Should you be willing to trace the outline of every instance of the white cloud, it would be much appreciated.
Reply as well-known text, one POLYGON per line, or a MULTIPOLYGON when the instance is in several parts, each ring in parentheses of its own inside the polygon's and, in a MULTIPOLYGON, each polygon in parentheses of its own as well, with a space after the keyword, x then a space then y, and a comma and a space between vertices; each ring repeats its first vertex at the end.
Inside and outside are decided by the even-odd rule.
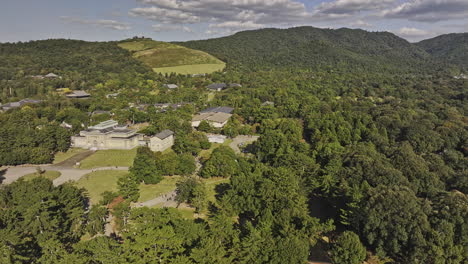
POLYGON ((416 41, 433 37, 437 35, 437 33, 431 31, 410 27, 403 27, 398 30, 394 31, 393 32, 393 33, 411 41, 416 41))
POLYGON ((134 8, 129 13, 133 16, 137 16, 162 23, 179 24, 212 23, 219 24, 234 21, 247 25, 280 24, 285 24, 304 21, 306 18, 311 16, 311 13, 307 12, 305 5, 297 0, 188 0, 184 1, 178 0, 136 0, 146 6, 134 8))
POLYGON ((403 3, 391 9, 387 10, 382 13, 382 16, 388 18, 394 18, 405 19, 413 21, 428 22, 436 22, 459 18, 468 18, 468 0, 411 0, 411 1, 403 3))
POLYGON ((188 33, 193 33, 193 30, 189 27, 180 25, 162 24, 156 24, 158 25, 153 25, 152 27, 155 32, 159 32, 176 31, 180 31, 188 33))
POLYGON ((373 25, 363 20, 359 19, 355 21, 350 24, 353 27, 362 28, 366 28, 373 27, 373 25))
POLYGON ((257 29, 265 27, 265 25, 261 24, 257 24, 251 21, 244 22, 234 21, 227 21, 222 23, 216 24, 210 24, 209 27, 212 28, 223 28, 236 30, 237 29, 245 29, 243 30, 250 29, 257 29))
POLYGON ((329 14, 352 14, 357 13, 363 11, 376 10, 380 10, 384 8, 389 7, 390 5, 395 3, 395 0, 337 0, 330 2, 325 2, 321 4, 316 8, 318 13, 329 14))
POLYGON ((130 30, 131 26, 127 23, 120 22, 113 20, 107 20, 103 19, 99 20, 87 20, 79 18, 72 17, 66 16, 61 16, 60 19, 69 23, 75 23, 80 24, 97 26, 101 27, 108 28, 115 30, 130 30))

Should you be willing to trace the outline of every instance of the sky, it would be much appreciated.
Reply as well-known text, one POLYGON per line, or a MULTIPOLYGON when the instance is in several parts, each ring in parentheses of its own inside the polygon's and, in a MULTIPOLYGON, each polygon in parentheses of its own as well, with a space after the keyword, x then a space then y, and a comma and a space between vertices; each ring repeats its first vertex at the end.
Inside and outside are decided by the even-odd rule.
POLYGON ((143 36, 162 41, 179 41, 211 38, 230 35, 240 31, 274 27, 279 28, 286 28, 298 26, 311 26, 323 28, 359 28, 369 31, 389 31, 412 42, 448 33, 468 32, 468 0, 0 0, 0 42, 12 42, 54 38, 64 38, 97 41, 119 40, 136 36, 143 36))

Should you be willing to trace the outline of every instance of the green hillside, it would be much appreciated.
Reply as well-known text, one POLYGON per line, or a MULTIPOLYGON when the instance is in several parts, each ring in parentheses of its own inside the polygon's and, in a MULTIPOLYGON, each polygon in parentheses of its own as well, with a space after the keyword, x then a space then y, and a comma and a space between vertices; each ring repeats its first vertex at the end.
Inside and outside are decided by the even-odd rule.
POLYGON ((133 56, 147 65, 154 69, 154 71, 162 73, 169 73, 173 72, 183 74, 193 74, 210 73, 224 69, 225 65, 223 62, 213 56, 201 51, 191 49, 170 43, 155 41, 148 39, 132 39, 119 43, 118 45, 123 48, 133 52, 133 56))
POLYGON ((416 45, 420 47, 430 54, 439 59, 446 62, 461 66, 466 69, 468 69, 468 33, 461 33, 457 34, 455 33, 453 34, 449 34, 443 35, 416 43, 416 45))
POLYGON ((430 55, 422 49, 395 35, 387 32, 370 32, 343 28, 337 30, 308 27, 298 27, 289 29, 265 29, 241 32, 231 36, 214 39, 185 42, 177 44, 191 48, 205 51, 226 62, 231 66, 247 69, 270 68, 289 68, 332 69, 336 71, 344 70, 383 71, 393 72, 410 71, 418 71, 429 68, 435 68, 430 55))

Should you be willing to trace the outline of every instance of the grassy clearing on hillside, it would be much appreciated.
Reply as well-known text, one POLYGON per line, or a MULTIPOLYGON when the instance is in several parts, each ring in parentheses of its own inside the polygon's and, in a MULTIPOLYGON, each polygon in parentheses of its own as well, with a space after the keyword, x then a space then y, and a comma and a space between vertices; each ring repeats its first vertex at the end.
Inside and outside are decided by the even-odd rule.
POLYGON ((161 67, 168 67, 185 65, 198 64, 222 64, 223 62, 212 56, 208 54, 201 51, 193 50, 178 46, 174 45, 174 46, 150 49, 136 52, 134 55, 134 57, 142 61, 146 64, 154 68, 161 67))
POLYGON ((155 72, 164 74, 169 73, 167 74, 174 73, 187 75, 188 73, 189 75, 194 74, 205 74, 212 73, 217 71, 221 71, 225 68, 225 64, 221 64, 199 64, 187 65, 170 67, 154 68, 153 69, 155 72))
POLYGON ((56 153, 53 163, 54 164, 56 164, 66 160, 80 153, 87 151, 88 150, 76 148, 71 148, 66 152, 60 152, 56 153))
POLYGON ((144 40, 139 40, 119 43, 118 46, 124 49, 131 51, 139 51, 160 47, 170 46, 171 44, 164 42, 152 41, 154 40, 148 39, 142 39, 144 40))
POLYGON ((110 191, 114 192, 117 191, 117 182, 119 178, 128 175, 128 171, 98 171, 91 173, 84 176, 77 182, 76 181, 76 186, 80 188, 85 188, 87 191, 92 205, 93 204, 97 204, 102 198, 101 194, 106 191, 110 191))
POLYGON ((44 177, 52 181, 60 177, 61 175, 61 173, 57 171, 46 171, 41 175, 40 175, 37 173, 28 174, 22 177, 21 178, 26 181, 30 181, 36 178, 40 177, 44 177))
POLYGON ((215 71, 223 70, 225 67, 225 63, 213 56, 202 51, 191 49, 170 43, 160 42, 147 39, 142 40, 135 40, 118 44, 120 47, 128 50, 134 52, 133 56, 152 68, 157 72, 163 73, 194 74, 198 74, 211 73, 215 71))
POLYGON ((138 201, 141 202, 145 202, 153 199, 164 194, 172 191, 176 189, 176 184, 180 177, 176 176, 166 176, 160 183, 153 185, 149 185, 141 184, 140 187, 140 197, 138 201))
POLYGON ((103 167, 111 167, 115 166, 124 167, 128 167, 132 166, 134 159, 136 155, 137 150, 136 148, 131 150, 102 150, 98 151, 89 157, 85 159, 81 162, 80 169, 89 169, 103 167))

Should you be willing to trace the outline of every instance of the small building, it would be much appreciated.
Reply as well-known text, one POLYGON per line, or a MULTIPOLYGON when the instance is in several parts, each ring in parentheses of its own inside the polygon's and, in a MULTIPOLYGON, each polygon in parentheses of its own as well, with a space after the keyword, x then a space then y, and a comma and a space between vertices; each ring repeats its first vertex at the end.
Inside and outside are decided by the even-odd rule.
POLYGON ((208 141, 211 143, 217 143, 222 144, 227 140, 227 136, 215 134, 207 134, 208 141))
POLYGON ((60 78, 61 80, 61 76, 58 75, 53 73, 50 73, 46 75, 45 74, 44 78, 53 79, 55 79, 60 78))
POLYGON ((202 121, 206 121, 211 125, 216 128, 221 128, 225 126, 231 117, 233 112, 234 108, 228 107, 212 107, 214 108, 209 108, 202 111, 197 115, 195 115, 192 119, 192 127, 198 127, 202 121))
POLYGON ((67 123, 64 121, 60 124, 60 127, 68 129, 72 129, 74 127, 72 125, 67 123))
POLYGON ((219 91, 217 92, 227 89, 228 86, 224 83, 213 83, 215 84, 208 85, 207 88, 212 91, 219 91))
POLYGON ((88 98, 92 96, 88 93, 84 91, 80 90, 77 90, 70 93, 65 96, 72 99, 77 99, 88 98))
POLYGON ((26 99, 24 99, 17 102, 13 102, 5 104, 4 104, 0 106, 1 110, 6 111, 16 108, 20 108, 26 105, 31 104, 38 104, 42 102, 42 100, 26 99))
POLYGON ((113 93, 111 94, 107 94, 106 97, 107 99, 116 98, 117 98, 120 93, 113 93))
POLYGON ((266 101, 262 103, 261 106, 275 106, 275 103, 270 101, 266 101))
POLYGON ((164 84, 163 87, 169 89, 175 89, 180 88, 175 84, 164 84))
POLYGON ((237 83, 232 83, 228 85, 230 86, 228 87, 233 88, 242 88, 242 85, 237 83))
POLYGON ((91 116, 98 115, 106 114, 111 116, 114 114, 110 111, 98 110, 96 110, 92 112, 91 115, 91 116))
POLYGON ((174 145, 174 132, 170 130, 165 130, 150 138, 149 143, 149 147, 152 151, 157 152, 162 152, 170 148, 174 145))

